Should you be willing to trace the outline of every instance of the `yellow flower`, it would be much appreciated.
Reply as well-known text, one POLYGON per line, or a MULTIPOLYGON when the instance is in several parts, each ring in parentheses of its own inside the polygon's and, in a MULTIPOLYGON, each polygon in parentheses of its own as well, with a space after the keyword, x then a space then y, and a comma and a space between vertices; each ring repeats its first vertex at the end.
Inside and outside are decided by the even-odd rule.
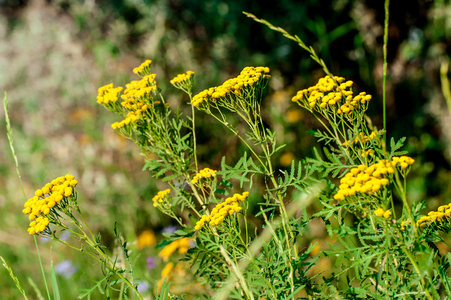
POLYGON ((77 183, 73 175, 67 174, 67 175, 59 177, 46 184, 40 189, 36 190, 33 197, 27 200, 22 211, 25 214, 27 214, 30 221, 28 231, 29 234, 39 234, 43 232, 50 233, 48 226, 50 222, 55 222, 58 215, 57 210, 63 210, 68 204, 67 198, 68 199, 76 200, 74 187, 77 183))
POLYGON ((381 217, 383 216, 385 211, 383 210, 385 209, 379 208, 378 209, 374 211, 374 215, 379 216, 377 217, 381 217))
POLYGON ((441 206, 435 211, 430 211, 427 216, 423 216, 416 222, 417 226, 421 229, 442 230, 448 232, 450 228, 451 214, 451 203, 446 205, 441 206))
POLYGON ((152 200, 153 202, 153 206, 155 207, 162 203, 163 203, 163 201, 170 192, 170 189, 165 189, 167 190, 160 191, 154 196, 152 200))
POLYGON ((185 90, 186 92, 190 92, 192 88, 193 84, 193 80, 194 72, 190 71, 188 71, 185 73, 179 74, 171 80, 170 81, 171 84, 175 87, 179 89, 185 90))
POLYGON ((388 210, 383 213, 383 217, 386 219, 390 218, 390 217, 392 214, 393 213, 389 210, 388 210))
POLYGON ((187 238, 181 238, 179 239, 174 241, 167 245, 159 252, 158 256, 162 258, 163 258, 163 260, 167 261, 171 255, 177 251, 179 252, 177 253, 183 254, 187 252, 190 246, 189 239, 187 238))
POLYGON ((343 200, 348 196, 352 196, 358 193, 366 193, 370 194, 378 192, 382 187, 387 185, 391 181, 383 176, 391 176, 395 171, 394 167, 399 166, 402 172, 415 161, 411 158, 406 156, 401 157, 393 157, 391 161, 381 160, 369 166, 363 165, 353 168, 340 180, 340 184, 338 192, 334 196, 334 200, 343 200))
POLYGON ((297 109, 293 109, 288 111, 287 110, 286 117, 286 121, 290 123, 295 123, 301 120, 301 119, 303 115, 301 110, 297 109))
POLYGON ((290 166, 295 157, 294 157, 293 153, 289 152, 285 153, 280 157, 280 163, 281 165, 287 167, 285 166, 290 166))
POLYGON ((134 73, 141 77, 143 77, 150 74, 150 66, 152 62, 151 60, 146 60, 146 61, 142 63, 139 67, 134 68, 133 71, 134 73))
POLYGON ((222 85, 205 90, 194 96, 191 102, 193 106, 197 107, 201 104, 210 101, 218 103, 222 106, 230 109, 232 106, 227 105, 230 101, 235 100, 237 96, 243 95, 244 93, 254 91, 254 86, 261 85, 263 86, 267 81, 266 80, 270 77, 269 72, 269 68, 265 67, 253 67, 249 66, 244 68, 237 77, 225 81, 222 85), (224 101, 223 106, 220 102, 220 99, 224 101))
POLYGON ((342 143, 342 146, 350 146, 354 144, 362 143, 364 145, 369 142, 374 140, 374 139, 383 135, 386 131, 384 130, 381 130, 377 131, 373 131, 367 136, 362 132, 361 132, 351 141, 344 141, 346 142, 342 143))
POLYGON ((136 246, 138 249, 142 249, 146 247, 151 247, 155 245, 156 243, 156 239, 155 235, 153 231, 149 229, 148 229, 146 230, 145 230, 137 237, 136 242, 136 246))
POLYGON ((335 76, 333 80, 330 76, 321 77, 316 85, 307 89, 300 90, 292 99, 292 101, 302 104, 304 107, 313 109, 317 111, 330 110, 336 111, 337 114, 351 114, 356 109, 367 104, 371 100, 371 96, 363 92, 353 98, 352 86, 354 82, 350 81, 347 81, 342 77, 335 76))
POLYGON ((174 263, 170 262, 163 268, 163 269, 161 273, 161 277, 158 281, 157 283, 159 287, 161 287, 164 281, 164 279, 168 277, 171 273, 174 267, 174 263))
POLYGON ((200 179, 203 178, 208 178, 215 177, 217 171, 209 168, 205 168, 196 173, 196 174, 191 181, 191 183, 196 184, 197 184, 200 179))
POLYGON ((223 222, 223 221, 227 215, 231 215, 242 210, 242 207, 240 206, 238 201, 244 201, 248 196, 250 192, 245 192, 242 194, 235 194, 231 197, 228 198, 224 201, 216 205, 212 210, 210 215, 203 215, 201 218, 196 224, 194 229, 199 230, 203 227, 206 222, 211 226, 216 226, 223 222))

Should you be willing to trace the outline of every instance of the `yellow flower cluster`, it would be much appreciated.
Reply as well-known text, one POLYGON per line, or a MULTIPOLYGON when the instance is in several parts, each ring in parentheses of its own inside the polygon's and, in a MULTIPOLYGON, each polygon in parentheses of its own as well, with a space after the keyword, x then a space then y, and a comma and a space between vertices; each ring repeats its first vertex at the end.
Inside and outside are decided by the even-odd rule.
POLYGON ((114 123, 110 126, 114 129, 120 128, 130 124, 135 124, 135 128, 137 126, 136 124, 139 120, 143 119, 145 112, 149 107, 150 102, 147 100, 152 96, 153 91, 157 89, 155 80, 156 74, 150 74, 144 76, 141 80, 137 81, 132 81, 125 86, 126 88, 121 96, 122 100, 121 104, 123 108, 129 110, 124 120, 114 123))
POLYGON ((354 144, 358 144, 360 141, 362 144, 366 144, 368 142, 372 141, 372 140, 386 132, 385 130, 381 130, 377 131, 372 131, 370 135, 368 136, 367 136, 362 132, 358 133, 360 134, 353 139, 355 140, 349 140, 342 143, 342 146, 350 146, 354 144))
POLYGON ((205 168, 196 173, 196 174, 191 181, 192 182, 190 183, 197 184, 200 179, 202 178, 206 178, 215 177, 217 171, 209 168, 205 168))
POLYGON ((212 210, 210 215, 203 215, 199 221, 196 224, 194 230, 200 230, 207 221, 212 227, 218 225, 223 222, 223 221, 227 215, 231 215, 242 210, 242 206, 241 208, 238 201, 244 201, 250 193, 245 191, 243 194, 234 194, 234 196, 227 198, 225 201, 218 204, 212 210))
POLYGON ((214 102, 219 99, 226 99, 235 95, 243 95, 248 89, 253 87, 257 83, 261 82, 265 79, 270 78, 268 67, 254 67, 250 66, 244 68, 237 77, 225 81, 222 85, 205 90, 194 96, 191 102, 193 106, 198 107, 202 102, 206 102, 210 100, 214 102))
POLYGON ((179 74, 171 80, 170 81, 171 84, 175 86, 180 85, 186 84, 190 84, 192 79, 194 75, 194 72, 190 71, 188 71, 185 73, 179 74))
POLYGON ((99 88, 98 90, 97 103, 107 105, 112 102, 116 102, 118 99, 118 94, 122 91, 123 87, 119 87, 113 88, 113 83, 106 85, 99 88))
POLYGON ((177 251, 181 254, 183 254, 187 252, 190 246, 190 244, 189 239, 185 237, 186 238, 181 238, 174 241, 167 245, 159 252, 158 256, 166 260, 174 253, 177 251))
POLYGON ((389 183, 389 179, 383 177, 386 175, 393 174, 395 171, 394 167, 400 166, 401 171, 405 169, 415 161, 412 158, 405 156, 393 157, 391 161, 382 160, 369 166, 363 165, 351 169, 340 181, 339 191, 334 196, 334 200, 341 200, 348 196, 352 196, 358 193, 377 193, 381 188, 389 183))
POLYGON ((386 174, 393 174, 395 171, 389 162, 382 160, 368 167, 365 165, 361 165, 355 168, 352 168, 340 181, 339 191, 334 196, 334 200, 341 200, 348 196, 352 196, 358 193, 373 193, 379 191, 382 186, 386 186, 390 181, 382 176, 386 174))
POLYGON ((319 111, 327 107, 335 109, 338 114, 344 113, 349 114, 361 105, 363 105, 371 100, 371 96, 363 92, 353 98, 352 86, 354 82, 350 81, 346 81, 343 77, 334 77, 335 81, 329 76, 326 76, 321 78, 316 85, 307 89, 300 90, 292 99, 293 102, 298 102, 303 101, 307 103, 309 107, 313 108, 319 111))
MULTIPOLYGON (((174 267, 174 263, 172 262, 170 262, 162 269, 161 273, 161 277, 157 282, 158 288, 162 288, 161 287, 165 279, 167 279, 171 274, 174 267)), ((167 282, 169 281, 167 280, 166 280, 167 282)))
POLYGON ((392 165, 394 166, 398 166, 403 170, 407 168, 415 162, 416 161, 412 158, 407 156, 403 156, 399 157, 393 157, 392 160, 392 165))
MULTIPOLYGON (((148 105, 140 103, 138 103, 142 105, 138 106, 140 107, 134 111, 129 111, 125 119, 119 122, 116 122, 111 125, 112 128, 115 129, 123 127, 123 126, 135 123, 140 119, 141 119, 143 115, 148 108, 148 105)), ((137 126, 136 124, 135 127, 137 126)))
POLYGON ((392 214, 391 210, 386 210, 386 212, 383 208, 379 208, 374 211, 374 215, 379 216, 377 217, 382 217, 386 219, 390 218, 390 217, 392 214))
POLYGON ((400 230, 403 231, 405 230, 405 228, 409 223, 410 225, 410 220, 405 220, 407 221, 402 221, 400 225, 400 230))
POLYGON ((59 206, 64 205, 64 199, 73 196, 75 192, 73 188, 78 184, 77 180, 75 180, 73 175, 67 174, 67 175, 56 178, 41 188, 35 191, 35 195, 24 204, 23 214, 28 214, 30 221, 28 231, 30 235, 40 233, 45 231, 50 221, 49 216, 54 213, 56 208, 62 208, 59 206))
POLYGON ((139 67, 134 68, 133 71, 134 73, 141 77, 143 77, 150 74, 150 66, 152 62, 151 60, 146 60, 146 61, 142 63, 139 67))
POLYGON ((435 225, 439 226, 442 223, 448 223, 451 219, 451 203, 449 204, 440 206, 437 210, 438 211, 430 211, 427 216, 424 216, 419 219, 416 223, 418 228, 422 228, 431 226, 435 225))
POLYGON ((136 245, 137 249, 142 249, 146 247, 151 247, 155 245, 156 243, 156 239, 155 235, 153 231, 149 229, 146 229, 148 230, 144 230, 137 238, 136 241, 136 245))
POLYGON ((152 200, 153 202, 153 206, 156 207, 160 204, 163 203, 164 198, 170 193, 170 189, 165 189, 167 190, 160 191, 154 196, 152 200))
POLYGON ((139 108, 140 102, 142 106, 146 103, 145 99, 151 95, 152 91, 156 90, 156 83, 155 79, 157 74, 151 74, 144 76, 141 80, 137 81, 132 81, 124 86, 127 88, 124 91, 123 95, 121 95, 122 100, 121 105, 130 110, 135 110, 139 108))

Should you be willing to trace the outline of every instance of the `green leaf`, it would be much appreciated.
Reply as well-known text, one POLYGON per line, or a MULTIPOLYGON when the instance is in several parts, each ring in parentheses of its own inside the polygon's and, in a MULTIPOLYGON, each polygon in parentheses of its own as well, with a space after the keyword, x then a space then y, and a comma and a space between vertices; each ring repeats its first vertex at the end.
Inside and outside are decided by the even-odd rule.
POLYGON ((59 286, 56 274, 54 267, 53 260, 51 262, 51 275, 52 285, 54 297, 55 300, 61 300, 59 288, 59 286))
POLYGON ((226 190, 224 189, 216 189, 214 192, 214 193, 219 194, 225 195, 226 194, 226 190))

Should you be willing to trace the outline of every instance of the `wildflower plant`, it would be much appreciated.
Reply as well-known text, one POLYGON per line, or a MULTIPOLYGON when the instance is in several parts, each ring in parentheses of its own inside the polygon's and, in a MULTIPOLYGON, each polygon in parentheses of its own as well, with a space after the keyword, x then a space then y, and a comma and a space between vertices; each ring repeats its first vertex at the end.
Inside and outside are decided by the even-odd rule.
MULTIPOLYGON (((104 278, 93 287, 80 295, 81 298, 91 295, 104 281, 106 284, 105 289, 109 295, 113 290, 120 290, 117 285, 122 286, 122 290, 121 294, 127 294, 127 288, 140 299, 142 298, 137 289, 137 284, 134 282, 132 265, 129 259, 126 243, 121 242, 121 247, 130 268, 126 268, 124 263, 119 263, 118 257, 113 257, 107 254, 104 247, 101 243, 100 235, 95 235, 85 220, 78 204, 76 187, 78 182, 73 175, 69 174, 54 179, 41 188, 36 190, 33 197, 29 198, 24 205, 23 213, 27 215, 30 221, 28 231, 29 235, 34 235, 55 240, 77 251, 86 253, 99 262, 104 270, 104 278), (83 243, 80 246, 70 244, 60 236, 63 231, 69 232, 83 243)), ((115 234, 118 240, 120 240, 120 234, 114 228, 115 234)))
MULTIPOLYGON (((117 133, 137 144, 146 160, 145 167, 164 188, 151 199, 154 207, 178 223, 181 229, 164 234, 167 239, 158 245, 160 257, 164 262, 160 280, 154 286, 157 297, 170 294, 171 275, 184 263, 188 263, 193 279, 204 285, 198 292, 220 299, 329 299, 331 294, 338 299, 375 298, 438 299, 443 295, 451 296, 449 277, 450 256, 442 257, 435 243, 442 240, 440 233, 450 231, 451 208, 446 204, 422 217, 420 212, 425 203, 413 203, 408 199, 407 177, 416 160, 401 151, 405 138, 387 143, 387 132, 384 123, 381 129, 375 127, 366 112, 373 97, 354 86, 353 81, 332 74, 313 48, 306 46, 300 38, 250 14, 246 15, 298 43, 324 70, 325 75, 310 87, 302 87, 292 98, 292 102, 313 115, 321 126, 313 134, 323 150, 314 149, 314 157, 293 161, 285 171, 274 168, 275 157, 284 146, 278 144, 275 131, 262 118, 262 103, 271 74, 266 66, 247 66, 238 75, 217 86, 195 93, 194 72, 190 71, 175 76, 169 83, 184 92, 185 107, 190 107, 192 113, 188 116, 168 104, 151 69, 152 61, 148 60, 132 71, 140 78, 115 89, 111 83, 99 88, 97 102, 122 119, 110 125, 117 133), (224 157, 217 171, 208 167, 219 162, 198 161, 196 133, 196 112, 217 121, 240 141, 246 150, 238 160, 229 165, 224 157), (309 243, 306 238, 312 222, 321 219, 331 241, 326 249, 318 250, 318 243, 309 243), (320 259, 325 259, 339 268, 333 272, 317 271, 320 259), (254 182, 260 182, 261 188, 253 188, 254 182), (312 213, 312 207, 320 206, 319 210, 312 213)), ((126 244, 114 229, 129 269, 108 256, 83 218, 77 200, 76 181, 70 174, 56 179, 37 191, 26 203, 23 211, 30 220, 28 233, 52 238, 80 251, 84 249, 74 247, 59 239, 51 225, 70 231, 92 249, 88 254, 99 261, 118 282, 125 285, 140 298, 126 244)))

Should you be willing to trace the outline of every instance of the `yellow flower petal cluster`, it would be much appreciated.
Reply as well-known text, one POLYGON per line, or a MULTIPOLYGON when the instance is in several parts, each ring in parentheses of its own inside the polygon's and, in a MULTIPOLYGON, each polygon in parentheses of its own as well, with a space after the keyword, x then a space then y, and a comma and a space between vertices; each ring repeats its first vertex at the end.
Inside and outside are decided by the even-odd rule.
POLYGON ((120 97, 122 99, 119 105, 118 101, 119 93, 124 89, 121 87, 113 88, 113 84, 109 84, 99 88, 98 93, 97 102, 103 105, 110 110, 120 114, 125 117, 123 121, 112 123, 112 129, 118 129, 130 124, 135 124, 135 127, 137 127, 136 123, 140 120, 144 119, 145 115, 144 113, 153 104, 153 97, 157 88, 155 79, 156 75, 154 74, 150 74, 150 67, 151 61, 147 60, 139 67, 134 69, 135 73, 142 77, 141 80, 132 81, 125 85, 125 89, 123 93, 120 97))
POLYGON ((418 228, 433 227, 437 227, 441 225, 447 225, 450 223, 451 217, 451 203, 449 204, 440 206, 437 210, 438 211, 430 211, 427 216, 424 216, 419 219, 416 223, 418 228))
POLYGON ((416 161, 412 158, 407 156, 403 156, 399 157, 393 157, 392 160, 392 165, 394 166, 398 166, 403 170, 407 168, 415 162, 416 161))
POLYGON ((179 74, 171 80, 170 81, 171 84, 177 87, 179 86, 177 85, 185 85, 190 84, 192 83, 192 79, 194 75, 194 72, 190 71, 187 71, 187 72, 180 74, 179 74))
POLYGON ((200 179, 202 178, 206 178, 215 177, 217 171, 209 168, 205 168, 196 173, 196 174, 191 181, 192 182, 190 183, 197 184, 200 179))
POLYGON ((99 88, 98 90, 97 103, 101 104, 106 105, 112 102, 116 102, 118 99, 118 95, 123 89, 124 88, 120 87, 113 88, 113 83, 106 85, 99 88))
POLYGON ((392 214, 391 210, 386 210, 386 212, 383 208, 379 208, 374 211, 374 215, 379 216, 377 217, 382 217, 386 219, 390 218, 390 217, 392 214))
POLYGON ((307 89, 300 90, 292 99, 293 102, 304 102, 310 107, 318 111, 320 111, 328 107, 336 110, 337 114, 343 114, 341 113, 349 114, 353 111, 371 100, 371 95, 367 95, 365 91, 354 97, 352 89, 353 81, 347 81, 342 77, 334 76, 335 82, 330 76, 326 76, 321 78, 316 85, 307 89))
POLYGON ((59 177, 46 184, 42 188, 35 191, 35 195, 27 201, 24 205, 23 213, 28 215, 30 221, 28 231, 30 235, 40 233, 45 231, 50 221, 51 214, 55 214, 56 213, 55 209, 60 208, 66 203, 65 199, 74 195, 75 192, 73 188, 78 184, 77 180, 75 180, 73 175, 67 174, 67 175, 59 177))
POLYGON ((242 206, 239 206, 239 201, 244 201, 248 196, 250 192, 245 192, 242 194, 234 194, 234 196, 227 198, 225 201, 218 204, 212 210, 210 215, 203 215, 199 221, 196 224, 194 230, 200 230, 203 226, 206 222, 207 223, 212 226, 216 226, 223 222, 223 221, 227 215, 231 215, 242 210, 242 206))
POLYGON ((389 179, 384 177, 394 173, 395 171, 394 167, 398 166, 403 170, 405 169, 415 161, 412 158, 405 156, 400 157, 393 157, 391 161, 382 160, 369 166, 363 165, 353 168, 340 180, 340 184, 338 192, 334 196, 334 200, 341 200, 348 196, 356 195, 356 193, 377 193, 381 188, 389 183, 389 179))
POLYGON ((125 119, 119 122, 115 122, 110 126, 114 129, 120 128, 126 126, 124 125, 134 124, 143 117, 144 113, 148 109, 148 105, 144 104, 145 105, 140 105, 139 108, 134 111, 129 111, 125 119))
POLYGON ((377 131, 372 131, 369 136, 367 136, 362 132, 358 133, 360 134, 354 138, 355 139, 351 141, 349 140, 342 143, 342 146, 350 146, 354 144, 358 144, 360 142, 363 144, 365 144, 375 139, 376 137, 380 136, 386 132, 385 130, 381 130, 377 131))
POLYGON ((150 74, 150 66, 152 62, 151 60, 146 60, 146 61, 142 63, 139 67, 134 68, 133 71, 134 73, 141 77, 143 77, 150 74))
POLYGON ((161 274, 161 278, 157 281, 158 288, 162 288, 161 287, 165 279, 168 278, 172 271, 174 267, 174 263, 173 262, 169 262, 162 270, 161 274))
POLYGON ((154 196, 152 200, 153 202, 153 206, 156 207, 163 202, 164 198, 170 193, 170 189, 165 189, 167 190, 160 191, 154 196))
POLYGON ((388 185, 389 179, 382 177, 387 174, 392 174, 396 171, 392 167, 391 163, 385 160, 382 160, 368 167, 365 165, 361 165, 355 168, 352 168, 340 181, 339 191, 334 196, 334 200, 341 200, 348 196, 352 196, 358 193, 374 193, 380 190, 382 186, 388 185))
POLYGON ((166 260, 174 253, 178 250, 178 253, 183 254, 187 252, 190 246, 190 241, 189 239, 185 237, 186 238, 181 238, 174 241, 167 245, 159 252, 158 256, 166 260))
POLYGON ((268 67, 254 67, 250 66, 244 68, 237 77, 225 81, 222 85, 205 90, 194 96, 191 102, 193 106, 198 107, 201 103, 210 101, 214 102, 219 99, 223 99, 227 100, 227 98, 232 97, 236 95, 242 95, 256 84, 270 77, 268 67))
POLYGON ((137 238, 136 241, 136 245, 137 249, 142 249, 146 247, 150 247, 155 245, 156 243, 156 239, 155 235, 153 231, 149 229, 146 229, 148 230, 144 230, 137 238))
POLYGON ((130 110, 135 110, 139 107, 139 103, 146 104, 146 98, 150 96, 153 91, 156 90, 156 83, 155 79, 157 74, 150 74, 145 76, 141 80, 137 81, 132 81, 125 86, 126 88, 121 96, 122 100, 121 105, 130 110))

